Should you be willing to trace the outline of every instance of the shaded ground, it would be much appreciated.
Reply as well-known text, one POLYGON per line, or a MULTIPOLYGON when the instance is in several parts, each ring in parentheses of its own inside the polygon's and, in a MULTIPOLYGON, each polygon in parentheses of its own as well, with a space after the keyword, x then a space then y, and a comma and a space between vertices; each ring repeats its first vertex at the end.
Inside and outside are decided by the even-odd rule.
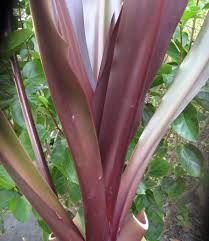
POLYGON ((5 233, 0 236, 0 241, 42 241, 41 238, 41 233, 37 223, 32 215, 27 223, 21 223, 13 219, 12 215, 8 215, 5 219, 4 221, 4 225, 5 233))
MULTIPOLYGON (((165 220, 165 228, 164 233, 160 241, 209 241, 209 187, 202 184, 196 186, 192 181, 188 180, 188 192, 184 194, 181 200, 184 204, 186 204, 189 210, 189 228, 183 228, 178 225, 176 207, 166 207, 165 210, 166 215, 165 220)), ((206 162, 204 167, 209 171, 209 118, 205 126, 204 126, 198 141, 197 146, 201 149, 204 156, 206 162)), ((206 173, 209 173, 207 170, 206 173)))

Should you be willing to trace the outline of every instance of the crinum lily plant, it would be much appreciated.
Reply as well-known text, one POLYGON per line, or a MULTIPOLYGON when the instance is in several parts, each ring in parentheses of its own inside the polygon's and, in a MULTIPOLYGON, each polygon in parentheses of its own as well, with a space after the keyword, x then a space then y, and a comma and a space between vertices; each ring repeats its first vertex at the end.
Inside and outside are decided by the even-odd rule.
POLYGON ((163 60, 173 33, 187 4, 187 0, 125 0, 121 3, 116 0, 109 1, 71 0, 30 0, 30 4, 34 27, 43 66, 52 98, 71 152, 79 181, 84 211, 85 223, 85 234, 78 229, 77 223, 69 218, 56 193, 31 114, 18 66, 18 59, 14 56, 10 58, 18 94, 29 135, 37 161, 35 166, 19 141, 3 112, 0 112, 0 161, 16 183, 18 188, 22 192, 53 232, 54 239, 61 241, 126 241, 142 240, 148 226, 148 221, 144 210, 135 216, 129 212, 136 191, 148 163, 169 125, 181 112, 202 87, 209 77, 209 53, 208 49, 209 29, 209 17, 207 16, 199 36, 181 65, 173 83, 163 98, 159 107, 141 135, 137 145, 126 167, 124 161, 129 144, 140 123, 145 98, 151 84, 163 60))

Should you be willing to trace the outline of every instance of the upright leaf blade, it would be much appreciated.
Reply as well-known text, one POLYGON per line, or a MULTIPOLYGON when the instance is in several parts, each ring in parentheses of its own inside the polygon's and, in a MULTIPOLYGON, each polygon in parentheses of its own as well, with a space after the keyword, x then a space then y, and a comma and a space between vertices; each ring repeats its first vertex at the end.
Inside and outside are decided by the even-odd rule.
POLYGON ((99 135, 99 140, 101 152, 102 160, 104 164, 104 170, 108 203, 108 209, 114 209, 114 205, 117 194, 123 163, 130 140, 134 133, 134 129, 141 118, 145 94, 148 88, 163 60, 168 44, 183 11, 186 5, 187 0, 181 1, 173 1, 158 0, 153 2, 149 0, 137 1, 131 1, 124 1, 118 33, 114 51, 111 70, 107 90, 99 135))
POLYGON ((71 17, 72 22, 74 29, 76 37, 77 37, 79 48, 82 58, 85 68, 87 72, 88 78, 90 82, 93 89, 95 89, 96 85, 96 82, 94 78, 92 69, 88 52, 87 44, 86 40, 84 24, 83 5, 82 0, 65 0, 67 8, 71 17))
POLYGON ((11 127, 2 112, 0 112, 0 160, 3 165, 15 182, 20 190, 25 195, 32 205, 38 212, 49 226, 55 234, 59 238, 64 241, 68 241, 70 236, 76 241, 81 241, 82 239, 80 234, 77 229, 69 219, 67 214, 59 202, 56 196, 38 172, 29 157, 24 150, 11 127))
POLYGON ((209 27, 209 14, 208 14, 198 38, 180 67, 176 77, 170 88, 163 98, 159 107, 146 127, 138 142, 138 143, 123 176, 120 186, 114 217, 114 222, 121 225, 130 207, 139 183, 150 160, 157 146, 164 135, 168 127, 172 122, 182 111, 195 96, 206 82, 209 77, 209 53, 208 49, 209 27))
POLYGON ((111 69, 112 65, 114 50, 118 32, 119 25, 121 17, 121 15, 120 15, 115 25, 115 22, 114 24, 115 18, 115 16, 113 16, 110 26, 109 34, 108 37, 104 51, 101 65, 96 88, 93 98, 93 100, 92 107, 94 116, 94 120, 97 132, 99 135, 102 116, 104 109, 105 100, 108 84, 111 69))
POLYGON ((41 57, 46 75, 53 100, 71 151, 78 176, 84 205, 87 236, 87 240, 104 240, 108 232, 108 227, 106 215, 106 204, 103 179, 103 174, 97 137, 90 110, 89 103, 89 99, 87 99, 86 93, 72 70, 72 66, 68 61, 68 57, 67 53, 68 43, 63 42, 55 28, 51 19, 47 0, 30 0, 31 8, 38 42, 41 54, 41 57))
MULTIPOLYGON (((68 11, 66 1, 64 0, 53 0, 54 4, 55 2, 55 7, 57 11, 57 17, 60 24, 59 26, 61 35, 66 45, 66 55, 68 55, 68 61, 73 71, 77 77, 78 81, 90 102, 90 100, 93 93, 92 86, 90 84, 95 85, 92 81, 93 81, 91 78, 91 84, 90 83, 86 69, 84 64, 81 52, 80 52, 78 39, 76 36, 75 30, 73 25, 72 20, 68 11)), ((52 13, 50 10, 48 18, 52 17, 52 13)), ((51 8, 48 6, 48 10, 49 9, 51 8)), ((47 4, 48 5, 50 5, 50 3, 47 4)))

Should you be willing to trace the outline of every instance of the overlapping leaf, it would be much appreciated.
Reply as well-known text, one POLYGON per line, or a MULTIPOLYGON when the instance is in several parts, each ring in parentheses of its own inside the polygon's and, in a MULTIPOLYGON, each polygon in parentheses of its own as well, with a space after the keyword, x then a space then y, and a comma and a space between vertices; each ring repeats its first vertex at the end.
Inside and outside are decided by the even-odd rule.
MULTIPOLYGON (((59 27, 61 35, 63 39, 67 46, 68 47, 64 50, 68 53, 68 61, 72 69, 76 75, 81 86, 84 92, 90 101, 90 99, 93 93, 92 86, 96 84, 95 83, 93 83, 92 75, 91 78, 91 83, 90 81, 83 61, 83 57, 81 53, 81 51, 79 47, 80 41, 78 43, 78 39, 77 37, 79 33, 77 31, 77 34, 74 27, 77 23, 77 19, 73 17, 74 21, 74 26, 68 10, 67 5, 65 0, 55 0, 51 2, 53 3, 54 2, 56 8, 58 21, 59 21, 59 27)), ((51 7, 49 6, 48 6, 49 9, 51 7)), ((46 4, 50 5, 50 3, 46 4)), ((82 54, 85 55, 85 53, 82 54)), ((73 12, 72 10, 71 13, 73 12)))
POLYGON ((59 202, 56 196, 52 191, 44 180, 40 175, 27 154, 24 150, 14 132, 2 112, 0 112, 0 158, 1 162, 10 175, 13 179, 21 191, 27 198, 33 206, 39 213, 56 235, 59 238, 64 241, 69 241, 68 237, 72 237, 73 240, 81 241, 82 237, 77 229, 69 219, 67 214, 59 202))
POLYGON ((100 126, 103 112, 108 83, 113 59, 114 49, 117 37, 118 30, 120 21, 120 15, 115 25, 115 17, 114 14, 110 25, 109 33, 106 45, 104 50, 103 57, 101 65, 96 89, 94 94, 93 101, 93 107, 92 105, 94 117, 94 121, 98 135, 99 135, 100 130, 100 126))
POLYGON ((209 78, 209 54, 208 49, 209 27, 209 14, 206 18, 204 25, 195 43, 181 65, 174 81, 170 88, 163 98, 159 107, 149 122, 141 136, 122 179, 118 196, 115 213, 115 223, 119 223, 119 227, 122 223, 128 211, 140 181, 151 157, 156 149, 157 146, 164 135, 169 125, 182 111, 195 96, 209 78))
POLYGON ((88 75, 88 78, 90 82, 93 89, 95 89, 96 85, 96 82, 94 78, 89 57, 86 39, 84 25, 84 20, 83 11, 82 0, 65 0, 67 8, 71 17, 72 22, 75 32, 78 42, 80 52, 88 75))
POLYGON ((126 0, 124 3, 115 46, 109 80, 106 93, 103 114, 101 120, 99 135, 99 140, 104 171, 107 191, 108 208, 113 209, 122 170, 123 162, 131 136, 133 135, 135 127, 140 120, 145 94, 161 63, 165 54, 168 45, 176 26, 185 7, 187 1, 177 1, 173 0, 168 2, 164 0, 154 1, 130 1, 126 0))
POLYGON ((72 48, 72 44, 75 39, 73 36, 73 29, 68 15, 68 22, 65 22, 65 5, 62 5, 63 1, 59 2, 60 15, 64 14, 62 22, 64 24, 69 42, 65 42, 58 34, 51 18, 51 14, 49 10, 48 1, 44 0, 30 0, 33 18, 42 60, 52 97, 66 137, 71 150, 78 176, 84 205, 86 224, 87 240, 104 240, 108 232, 108 227, 106 215, 106 207, 102 168, 100 155, 96 132, 95 130, 88 103, 89 103, 90 93, 85 89, 87 84, 89 91, 91 87, 84 75, 78 71, 83 71, 77 66, 75 70, 71 63, 73 56, 68 56, 68 49, 72 48))

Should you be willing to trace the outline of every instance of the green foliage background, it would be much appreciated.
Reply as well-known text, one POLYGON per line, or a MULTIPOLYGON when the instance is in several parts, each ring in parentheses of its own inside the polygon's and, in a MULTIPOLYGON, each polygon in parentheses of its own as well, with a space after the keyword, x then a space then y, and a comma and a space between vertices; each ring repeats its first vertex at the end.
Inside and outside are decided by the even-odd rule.
MULTIPOLYGON (((1 49, 0 70, 0 107, 11 122, 15 131, 31 158, 35 159, 23 118, 14 83, 9 61, 9 55, 17 53, 29 102, 40 138, 59 197, 71 216, 79 215, 82 223, 83 217, 79 186, 68 148, 57 116, 53 105, 44 74, 33 29, 28 0, 21 0, 14 11, 16 18, 16 30, 5 37, 1 49)), ((138 188, 136 196, 132 206, 132 211, 136 213, 145 208, 150 224, 149 230, 145 236, 148 241, 158 241, 163 231, 165 216, 165 205, 171 204, 176 206, 178 213, 177 219, 180 226, 189 227, 188 209, 185 203, 181 203, 181 196, 187 189, 187 181, 190 176, 195 184, 204 181, 206 167, 203 155, 197 146, 198 137, 205 124, 209 110, 209 84, 207 84, 185 110, 174 122, 155 153, 141 183, 138 188)), ((127 155, 127 163, 141 133, 158 106, 163 95, 171 84, 179 66, 188 52, 199 31, 209 7, 207 0, 190 0, 187 8, 174 34, 164 61, 150 89, 146 99, 142 123, 131 143, 127 155)), ((16 219, 22 222, 27 222, 31 208, 27 201, 21 194, 2 166, 0 164, 0 206, 1 214, 11 212, 16 219)), ((38 215, 33 211, 43 232, 43 239, 47 241, 50 231, 38 215)))

